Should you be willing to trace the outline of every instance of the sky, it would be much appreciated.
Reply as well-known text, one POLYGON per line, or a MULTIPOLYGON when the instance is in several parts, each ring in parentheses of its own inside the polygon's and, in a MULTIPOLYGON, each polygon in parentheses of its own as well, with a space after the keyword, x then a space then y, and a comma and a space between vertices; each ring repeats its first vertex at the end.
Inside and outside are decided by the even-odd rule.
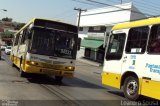
MULTIPOLYGON (((108 5, 104 5, 90 2, 86 0, 0 0, 0 9, 7 9, 7 12, 0 10, 0 19, 5 18, 3 17, 8 17, 13 19, 13 21, 21 22, 25 23, 29 21, 30 19, 35 17, 51 19, 55 20, 59 20, 65 22, 73 24, 76 24, 77 16, 78 11, 75 11, 74 9, 75 7, 85 9, 93 9, 107 6, 108 5)), ((160 6, 160 0, 123 0, 124 4, 126 2, 130 2, 132 1, 135 6, 141 11, 145 13, 156 15, 158 15, 160 14, 159 10, 160 10, 159 4, 160 6)), ((114 5, 112 4, 117 4, 121 3, 121 0, 94 0, 92 1, 102 2, 104 3, 114 5)))

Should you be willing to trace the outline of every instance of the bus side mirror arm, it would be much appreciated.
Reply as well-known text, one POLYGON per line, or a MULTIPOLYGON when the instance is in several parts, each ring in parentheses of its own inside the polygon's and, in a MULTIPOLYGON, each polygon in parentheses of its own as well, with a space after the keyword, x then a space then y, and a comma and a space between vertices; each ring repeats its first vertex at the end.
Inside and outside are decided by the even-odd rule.
POLYGON ((80 50, 81 42, 81 38, 78 38, 78 41, 77 50, 80 50))

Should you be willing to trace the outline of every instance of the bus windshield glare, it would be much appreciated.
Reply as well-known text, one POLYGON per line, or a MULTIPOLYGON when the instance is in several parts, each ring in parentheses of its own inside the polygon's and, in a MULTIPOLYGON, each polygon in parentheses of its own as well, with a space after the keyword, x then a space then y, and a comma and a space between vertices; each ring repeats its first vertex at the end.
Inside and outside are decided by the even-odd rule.
POLYGON ((70 33, 68 32, 52 30, 38 28, 34 28, 32 36, 32 42, 30 50, 31 53, 43 55, 59 57, 68 58, 75 58, 75 51, 74 51, 76 46, 74 45, 76 44, 75 41, 75 34, 70 33))

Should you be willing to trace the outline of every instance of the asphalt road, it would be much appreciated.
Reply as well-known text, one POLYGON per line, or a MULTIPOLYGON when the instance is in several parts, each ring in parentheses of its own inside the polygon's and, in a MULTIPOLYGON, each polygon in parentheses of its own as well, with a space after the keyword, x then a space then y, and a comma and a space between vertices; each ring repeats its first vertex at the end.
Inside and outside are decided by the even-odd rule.
POLYGON ((36 106, 40 105, 45 106, 62 105, 71 106, 71 105, 75 106, 80 105, 84 106, 88 105, 92 106, 103 106, 110 105, 108 106, 120 105, 121 101, 119 100, 125 100, 125 99, 122 92, 118 90, 110 88, 111 87, 103 86, 101 83, 101 75, 102 67, 96 67, 81 63, 77 61, 76 65, 75 78, 71 79, 64 78, 62 84, 59 84, 55 82, 54 78, 49 77, 40 75, 31 75, 27 78, 23 78, 19 77, 19 72, 17 68, 11 66, 11 63, 8 56, 3 53, 3 60, 0 61, 0 100, 3 100, 0 102, 0 106, 1 104, 10 102, 17 103, 18 106, 22 105, 31 106, 36 106))

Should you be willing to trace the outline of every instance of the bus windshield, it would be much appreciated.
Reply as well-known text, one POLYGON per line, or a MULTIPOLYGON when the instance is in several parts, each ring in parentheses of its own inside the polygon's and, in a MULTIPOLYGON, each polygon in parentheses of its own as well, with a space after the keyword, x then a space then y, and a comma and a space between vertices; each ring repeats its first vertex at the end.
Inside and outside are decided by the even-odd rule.
POLYGON ((75 50, 74 52, 75 44, 76 44, 75 41, 75 37, 74 37, 75 35, 68 32, 59 31, 37 28, 33 30, 32 41, 30 52, 36 54, 51 56, 67 58, 74 58, 75 56, 75 50))

